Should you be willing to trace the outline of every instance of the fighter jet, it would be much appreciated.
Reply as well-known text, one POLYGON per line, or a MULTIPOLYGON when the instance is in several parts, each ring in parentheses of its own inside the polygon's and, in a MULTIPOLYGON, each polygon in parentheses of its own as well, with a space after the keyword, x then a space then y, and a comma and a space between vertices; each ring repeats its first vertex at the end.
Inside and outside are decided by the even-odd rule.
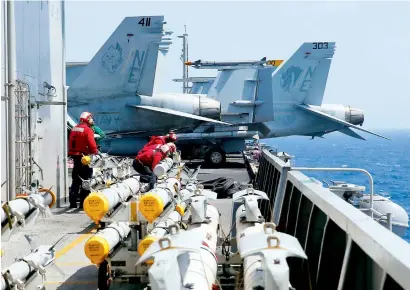
POLYGON ((78 120, 80 115, 84 110, 93 113, 96 124, 109 136, 114 137, 107 139, 102 145, 111 149, 114 155, 116 150, 126 155, 136 153, 144 144, 148 136, 176 128, 187 128, 194 127, 203 122, 225 124, 220 121, 220 102, 202 95, 190 94, 153 94, 158 53, 166 53, 171 43, 170 32, 164 30, 164 16, 141 16, 125 18, 89 63, 78 63, 67 66, 68 92, 68 112, 71 120, 78 120))
MULTIPOLYGON (((364 116, 362 111, 341 105, 321 105, 335 46, 335 42, 321 42, 305 43, 286 61, 270 62, 265 59, 255 62, 243 62, 238 66, 234 62, 216 63, 198 61, 194 64, 203 68, 218 65, 221 71, 215 80, 208 79, 212 84, 206 94, 158 94, 154 92, 158 55, 167 52, 171 43, 171 32, 163 30, 164 16, 142 16, 140 17, 127 17, 123 21, 89 63, 80 63, 67 65, 68 103, 68 113, 76 121, 83 110, 93 112, 96 123, 108 136, 102 143, 102 151, 117 155, 135 155, 151 135, 162 134, 171 129, 184 133, 178 135, 183 139, 205 139, 209 140, 218 138, 236 150, 239 143, 232 142, 232 136, 244 144, 243 139, 258 133, 264 138, 295 135, 320 136, 337 130, 356 138, 363 138, 349 128, 353 128, 374 134, 357 126, 363 124, 364 116), (247 132, 243 131, 238 125, 245 125, 247 132)), ((221 143, 220 148, 228 146, 221 143)))
POLYGON ((352 130, 352 128, 387 139, 387 138, 357 126, 362 126, 364 119, 363 111, 350 106, 338 104, 322 104, 324 94, 331 63, 336 47, 334 42, 314 42, 310 43, 303 43, 297 51, 286 61, 269 61, 274 65, 264 66, 267 61, 256 61, 236 62, 241 68, 235 68, 235 62, 223 62, 203 61, 187 62, 186 64, 195 68, 221 70, 216 78, 209 78, 202 81, 200 77, 193 80, 193 90, 206 93, 208 97, 220 101, 222 106, 222 120, 230 123, 248 125, 249 130, 258 130, 261 134, 261 138, 268 138, 297 135, 320 137, 331 132, 338 131, 351 137, 365 140, 364 138, 352 130))

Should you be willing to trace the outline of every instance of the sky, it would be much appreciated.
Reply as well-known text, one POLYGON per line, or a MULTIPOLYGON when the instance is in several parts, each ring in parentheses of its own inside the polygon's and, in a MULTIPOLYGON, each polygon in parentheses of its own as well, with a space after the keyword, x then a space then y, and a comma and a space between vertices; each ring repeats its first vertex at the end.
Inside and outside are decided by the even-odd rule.
MULTIPOLYGON (((333 58, 323 102, 327 104, 344 104, 363 110, 365 114, 363 128, 374 129, 399 129, 410 128, 410 19, 410 2, 307 2, 276 2, 208 2, 204 1, 182 2, 165 2, 153 1, 149 2, 93 1, 67 1, 65 5, 66 53, 66 61, 90 61, 124 18, 130 16, 165 15, 165 29, 173 31, 173 43, 161 69, 164 76, 161 88, 163 92, 182 92, 181 84, 171 80, 182 76, 182 64, 180 59, 182 40, 175 36, 182 34, 186 24, 188 36, 190 60, 258 60, 265 56, 269 59, 288 59, 303 42, 335 41, 337 48, 333 58)), ((215 76, 218 71, 189 69, 189 76, 215 76)))

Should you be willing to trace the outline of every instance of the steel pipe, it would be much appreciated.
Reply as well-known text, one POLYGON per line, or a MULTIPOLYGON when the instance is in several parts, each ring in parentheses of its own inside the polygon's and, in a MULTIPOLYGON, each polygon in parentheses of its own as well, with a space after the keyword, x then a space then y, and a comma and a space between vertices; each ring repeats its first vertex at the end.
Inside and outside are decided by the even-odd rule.
POLYGON ((357 172, 361 172, 368 176, 369 180, 370 188, 370 208, 371 218, 373 218, 373 210, 374 212, 373 205, 374 186, 374 182, 372 177, 370 173, 367 171, 363 169, 357 168, 318 168, 298 167, 292 167, 291 170, 302 171, 346 171, 357 172))

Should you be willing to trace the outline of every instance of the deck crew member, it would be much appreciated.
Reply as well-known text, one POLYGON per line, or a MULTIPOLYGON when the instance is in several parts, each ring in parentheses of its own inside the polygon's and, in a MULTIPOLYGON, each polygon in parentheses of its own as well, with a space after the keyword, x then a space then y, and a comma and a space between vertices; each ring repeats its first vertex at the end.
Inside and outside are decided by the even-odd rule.
POLYGON ((177 135, 172 131, 170 131, 167 135, 163 136, 152 136, 150 140, 144 147, 146 146, 150 146, 155 144, 164 145, 168 143, 175 143, 177 139, 177 135))
POLYGON ((91 129, 92 129, 94 133, 94 137, 98 148, 100 146, 101 140, 105 138, 105 133, 99 127, 95 125, 94 120, 93 123, 91 125, 91 129))
POLYGON ((149 178, 150 189, 153 189, 157 180, 156 176, 153 171, 156 165, 167 156, 171 148, 167 145, 152 144, 154 145, 147 146, 140 150, 137 156, 134 160, 132 165, 135 171, 148 178, 149 178))
POLYGON ((84 200, 91 191, 82 189, 82 179, 86 180, 91 178, 94 170, 88 166, 83 164, 81 160, 83 156, 97 154, 98 152, 97 146, 94 137, 94 133, 90 126, 93 124, 92 114, 88 112, 83 112, 80 116, 80 123, 71 130, 68 147, 68 155, 73 159, 74 163, 72 174, 72 183, 69 194, 70 208, 77 208, 77 197, 80 190, 80 208, 82 208, 84 200))

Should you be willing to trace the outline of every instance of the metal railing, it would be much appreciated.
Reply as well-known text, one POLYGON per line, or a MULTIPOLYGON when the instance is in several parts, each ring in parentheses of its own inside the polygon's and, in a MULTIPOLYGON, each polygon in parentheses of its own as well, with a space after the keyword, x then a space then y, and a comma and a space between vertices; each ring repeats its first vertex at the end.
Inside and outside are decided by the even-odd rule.
MULTIPOLYGON (((339 171, 339 168, 319 168, 291 167, 290 162, 285 162, 264 149, 259 165, 259 169, 254 182, 255 188, 266 192, 270 199, 270 203, 262 202, 261 211, 267 220, 275 222, 278 226, 278 230, 292 235, 297 238, 307 254, 308 260, 303 262, 290 260, 290 275, 292 285, 297 289, 410 289, 410 244, 384 227, 367 215, 342 199, 326 188, 318 184, 300 172, 302 170, 316 170, 339 171)), ((373 181, 370 174, 366 170, 360 169, 349 169, 343 168, 342 171, 356 171, 365 173, 370 179, 370 192, 373 193, 373 181)), ((370 212, 376 212, 373 208, 372 195, 370 212)), ((391 229, 391 219, 387 218, 387 224, 391 229)))

